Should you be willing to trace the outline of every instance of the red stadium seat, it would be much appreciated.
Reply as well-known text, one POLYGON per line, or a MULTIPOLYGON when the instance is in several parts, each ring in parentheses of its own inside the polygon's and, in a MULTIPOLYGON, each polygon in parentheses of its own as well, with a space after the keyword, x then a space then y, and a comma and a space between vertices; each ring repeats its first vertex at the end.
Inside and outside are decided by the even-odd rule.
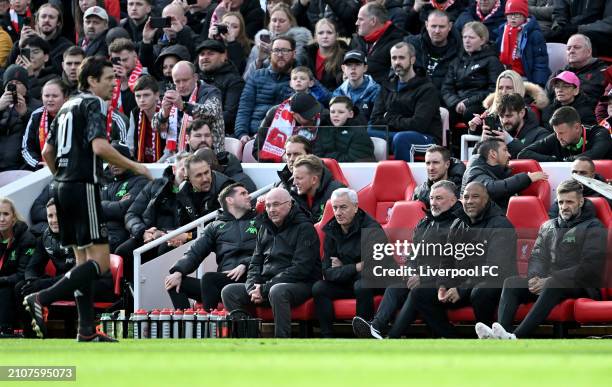
MULTIPOLYGON (((547 212, 551 203, 551 189, 548 181, 542 180, 532 184, 524 190, 519 193, 520 196, 534 196, 539 198, 547 212)), ((524 160, 521 159, 517 160, 510 160, 510 164, 509 166, 512 170, 512 175, 524 172, 531 172, 542 171, 540 164, 535 160, 524 160)))
POLYGON ((548 220, 548 215, 541 201, 537 198, 533 196, 516 196, 510 198, 507 212, 507 216, 510 222, 514 225, 517 235, 517 264, 519 275, 523 276, 527 274, 528 261, 541 225, 548 220))
MULTIPOLYGON (((425 215, 425 205, 420 201, 399 201, 392 207, 389 221, 383 227, 390 242, 401 241, 405 240, 411 242, 413 238, 413 232, 419 222, 425 215)), ((402 263, 399 256, 395 256, 396 262, 401 265, 402 263)))
MULTIPOLYGON (((314 308, 314 300, 311 298, 302 304, 291 309, 291 319, 294 321, 307 321, 314 320, 316 316, 314 308)), ((270 307, 255 307, 255 313, 256 317, 260 318, 265 321, 274 321, 272 310, 270 307)))
POLYGON ((612 160, 594 160, 595 168, 596 173, 597 173, 602 176, 607 180, 612 180, 612 160))
MULTIPOLYGON (((334 316, 335 320, 350 320, 356 316, 356 299, 338 299, 333 301, 334 316)), ((374 298, 374 309, 377 310, 382 300, 383 295, 375 295, 374 298)))
POLYGON ((348 180, 347 180, 340 167, 338 162, 334 159, 326 158, 321 159, 327 168, 331 173, 334 179, 338 181, 348 188, 349 185, 348 180))
POLYGON ((386 224, 389 219, 389 213, 395 202, 405 200, 411 200, 416 184, 413 176, 408 165, 405 161, 395 160, 387 160, 378 162, 372 182, 358 193, 360 207, 374 218, 382 225, 386 224))

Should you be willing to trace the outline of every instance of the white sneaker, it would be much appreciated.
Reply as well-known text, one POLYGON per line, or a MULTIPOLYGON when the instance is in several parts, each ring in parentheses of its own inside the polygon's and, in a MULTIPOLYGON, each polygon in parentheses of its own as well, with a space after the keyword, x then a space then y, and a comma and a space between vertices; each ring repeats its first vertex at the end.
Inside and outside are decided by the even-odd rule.
POLYGON ((501 324, 500 324, 496 322, 492 324, 492 328, 493 334, 496 338, 504 340, 517 340, 516 336, 512 333, 508 333, 501 324))
POLYGON ((493 330, 485 324, 480 322, 478 322, 475 326, 475 330, 477 335, 479 339, 497 339, 494 334, 493 330))

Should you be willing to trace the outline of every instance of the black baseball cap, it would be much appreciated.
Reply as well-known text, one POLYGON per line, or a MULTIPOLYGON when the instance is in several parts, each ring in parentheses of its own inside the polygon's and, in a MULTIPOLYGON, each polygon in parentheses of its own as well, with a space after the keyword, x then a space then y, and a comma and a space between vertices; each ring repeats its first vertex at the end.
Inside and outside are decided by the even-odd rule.
POLYGON ((321 104, 311 95, 303 92, 299 92, 294 95, 291 99, 290 106, 292 111, 298 113, 305 119, 309 121, 312 121, 316 115, 321 112, 322 108, 321 104))
POLYGON ((345 64, 349 62, 355 62, 364 64, 368 64, 367 63, 366 55, 361 51, 357 50, 350 50, 352 51, 348 51, 345 55, 342 63, 345 64))

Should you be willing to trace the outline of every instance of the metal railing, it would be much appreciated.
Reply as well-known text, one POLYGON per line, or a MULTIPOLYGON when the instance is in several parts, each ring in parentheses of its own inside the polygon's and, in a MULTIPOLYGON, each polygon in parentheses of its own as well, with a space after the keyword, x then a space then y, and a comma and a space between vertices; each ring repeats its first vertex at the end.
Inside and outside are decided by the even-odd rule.
MULTIPOLYGON (((134 263, 134 311, 140 308, 140 295, 141 291, 140 276, 140 268, 143 254, 153 249, 183 233, 191 230, 197 228, 198 235, 202 235, 205 224, 212 220, 217 216, 219 211, 217 210, 208 214, 174 230, 152 241, 147 243, 133 251, 134 263)), ((273 184, 269 184, 250 194, 250 198, 254 199, 271 190, 274 186, 273 184)))

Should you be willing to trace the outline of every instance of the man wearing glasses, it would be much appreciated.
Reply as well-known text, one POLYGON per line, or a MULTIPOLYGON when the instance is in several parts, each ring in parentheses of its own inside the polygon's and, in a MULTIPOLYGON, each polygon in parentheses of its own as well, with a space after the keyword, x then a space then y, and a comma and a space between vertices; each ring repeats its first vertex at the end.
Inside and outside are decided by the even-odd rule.
POLYGON ((241 95, 234 131, 234 135, 244 143, 248 142, 257 132, 260 124, 271 107, 280 103, 290 97, 293 92, 289 86, 290 74, 295 62, 295 50, 296 44, 293 38, 283 36, 273 39, 272 44, 270 66, 256 70, 249 76, 241 95))
POLYGON ((299 305, 311 297, 312 284, 321 278, 321 264, 319 254, 319 238, 311 221, 291 199, 289 192, 283 188, 274 188, 266 195, 265 202, 266 212, 258 232, 255 248, 248 270, 246 284, 237 283, 224 286, 221 295, 225 308, 230 311, 246 308, 250 306, 272 306, 275 326, 275 338, 289 338, 291 334, 291 307, 299 305))

